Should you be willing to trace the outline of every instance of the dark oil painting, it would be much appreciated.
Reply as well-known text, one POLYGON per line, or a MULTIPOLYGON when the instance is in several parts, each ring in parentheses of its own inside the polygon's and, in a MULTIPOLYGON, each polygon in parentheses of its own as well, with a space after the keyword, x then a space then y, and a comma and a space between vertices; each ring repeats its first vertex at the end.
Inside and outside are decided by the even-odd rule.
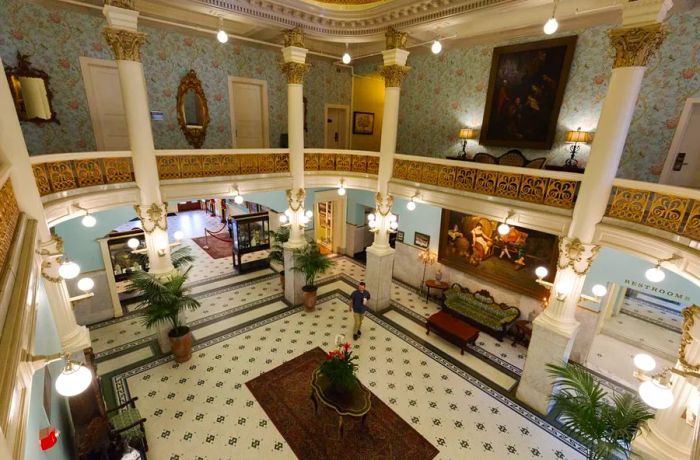
POLYGON ((439 249, 439 262, 474 276, 489 280, 516 292, 540 299, 548 296, 548 290, 536 283, 535 269, 542 265, 550 271, 547 280, 552 280, 555 272, 558 253, 558 236, 512 225, 507 235, 500 235, 497 229, 500 222, 483 217, 443 209, 439 249))
POLYGON ((559 113, 573 56, 577 36, 555 39, 495 48, 493 54, 489 84, 480 141, 484 145, 488 145, 540 149, 550 149, 553 142, 559 113))

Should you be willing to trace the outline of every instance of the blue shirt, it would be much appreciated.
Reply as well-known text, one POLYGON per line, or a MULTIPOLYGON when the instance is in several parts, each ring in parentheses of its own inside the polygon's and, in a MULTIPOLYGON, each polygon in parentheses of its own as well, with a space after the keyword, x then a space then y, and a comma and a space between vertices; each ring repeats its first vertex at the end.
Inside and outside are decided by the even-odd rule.
POLYGON ((366 307, 362 304, 364 299, 370 300, 370 295, 368 291, 360 292, 359 290, 355 290, 351 295, 352 307, 353 312, 358 313, 365 313, 366 307))

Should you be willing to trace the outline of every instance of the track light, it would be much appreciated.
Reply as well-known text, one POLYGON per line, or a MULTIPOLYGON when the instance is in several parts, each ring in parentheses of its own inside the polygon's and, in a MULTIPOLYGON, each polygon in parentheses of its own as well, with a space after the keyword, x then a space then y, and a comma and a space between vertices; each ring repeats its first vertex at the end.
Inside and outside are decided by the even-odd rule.
POLYGON ((350 64, 350 63, 352 59, 350 54, 349 53, 348 49, 348 45, 346 42, 346 48, 345 52, 342 57, 342 60, 343 64, 350 64))
POLYGON ((228 35, 223 29, 223 17, 219 15, 219 29, 216 36, 218 41, 222 44, 223 44, 227 43, 228 39, 228 35))
POLYGON ((440 41, 438 40, 434 40, 431 46, 431 49, 432 53, 436 55, 440 53, 442 49, 442 45, 440 41))
POLYGON ((558 29, 558 22, 555 17, 556 9, 558 4, 558 0, 555 0, 553 10, 552 15, 545 24, 543 28, 544 33, 548 35, 554 34, 558 29))

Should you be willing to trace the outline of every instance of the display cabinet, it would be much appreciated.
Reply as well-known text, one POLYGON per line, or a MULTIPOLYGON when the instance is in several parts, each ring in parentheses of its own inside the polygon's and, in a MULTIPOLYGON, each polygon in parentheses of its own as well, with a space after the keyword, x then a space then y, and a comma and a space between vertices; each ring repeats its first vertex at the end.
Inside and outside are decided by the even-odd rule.
POLYGON ((138 247, 132 240, 131 244, 137 249, 145 248, 145 236, 142 229, 135 229, 127 231, 111 233, 99 241, 101 249, 115 317, 123 316, 122 302, 134 301, 138 295, 127 288, 130 284, 129 277, 134 271, 145 271, 149 270, 148 259, 146 253, 136 253, 130 245, 130 239, 138 241, 138 247))
POLYGON ((237 271, 242 272, 267 266, 267 251, 270 247, 269 226, 269 215, 266 211, 260 213, 256 213, 233 216, 230 222, 232 233, 232 242, 233 266, 237 271))

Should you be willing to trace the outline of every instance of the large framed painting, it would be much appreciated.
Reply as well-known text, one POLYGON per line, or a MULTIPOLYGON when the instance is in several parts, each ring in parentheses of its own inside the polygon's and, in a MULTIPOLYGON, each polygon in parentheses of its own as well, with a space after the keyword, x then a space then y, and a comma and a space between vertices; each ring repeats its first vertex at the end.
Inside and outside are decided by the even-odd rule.
POLYGON ((539 266, 544 266, 550 271, 547 280, 552 280, 555 272, 558 253, 558 236, 511 225, 509 233, 501 236, 496 230, 500 222, 483 217, 443 209, 439 247, 439 262, 468 274, 488 280, 516 292, 540 299, 548 297, 548 289, 536 283, 535 269, 539 266))
POLYGON ((553 143, 558 117, 577 40, 576 36, 561 38, 494 48, 486 104, 479 143, 485 145, 538 149, 550 149, 553 143))

